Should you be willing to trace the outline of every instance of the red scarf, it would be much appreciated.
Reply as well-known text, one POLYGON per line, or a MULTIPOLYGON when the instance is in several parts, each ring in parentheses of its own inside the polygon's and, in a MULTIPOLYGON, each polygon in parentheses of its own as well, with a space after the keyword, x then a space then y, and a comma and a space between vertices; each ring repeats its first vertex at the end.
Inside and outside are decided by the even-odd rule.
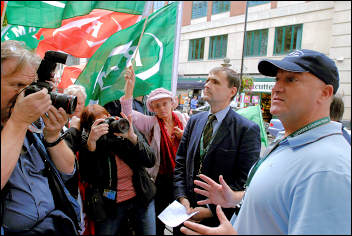
MULTIPOLYGON (((157 118, 158 120, 161 132, 160 149, 160 161, 159 174, 166 175, 170 175, 172 176, 174 171, 175 165, 175 160, 176 154, 180 141, 172 132, 171 136, 171 140, 170 140, 165 124, 163 120, 159 118, 157 118)), ((183 126, 181 122, 177 116, 173 111, 172 114, 172 118, 174 122, 175 126, 173 127, 177 127, 183 130, 183 126)))

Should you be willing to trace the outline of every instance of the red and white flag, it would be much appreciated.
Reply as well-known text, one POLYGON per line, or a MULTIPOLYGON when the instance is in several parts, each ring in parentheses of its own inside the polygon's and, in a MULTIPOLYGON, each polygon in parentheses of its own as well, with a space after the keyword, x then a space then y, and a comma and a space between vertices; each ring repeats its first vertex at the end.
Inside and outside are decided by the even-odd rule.
POLYGON ((63 20, 61 27, 54 29, 43 28, 35 35, 38 40, 42 37, 45 38, 39 42, 36 52, 43 58, 46 51, 51 50, 65 52, 73 56, 81 58, 90 58, 95 52, 111 35, 136 23, 141 17, 140 15, 136 15, 100 9, 94 9, 90 14, 63 20))
POLYGON ((71 85, 75 83, 76 80, 80 74, 83 70, 86 64, 80 64, 82 65, 69 66, 65 66, 62 74, 61 78, 58 79, 58 83, 57 88, 59 92, 63 92, 64 89, 71 85))

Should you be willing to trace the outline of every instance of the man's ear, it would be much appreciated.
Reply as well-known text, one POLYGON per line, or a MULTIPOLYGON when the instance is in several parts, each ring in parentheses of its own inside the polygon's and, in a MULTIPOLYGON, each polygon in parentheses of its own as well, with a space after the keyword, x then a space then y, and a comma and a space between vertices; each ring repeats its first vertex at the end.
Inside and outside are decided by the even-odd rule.
POLYGON ((237 88, 236 87, 232 87, 231 96, 232 97, 236 95, 237 93, 237 88))
POLYGON ((321 94, 321 98, 322 100, 326 100, 330 99, 333 95, 333 91, 334 89, 332 85, 326 84, 322 89, 321 94))

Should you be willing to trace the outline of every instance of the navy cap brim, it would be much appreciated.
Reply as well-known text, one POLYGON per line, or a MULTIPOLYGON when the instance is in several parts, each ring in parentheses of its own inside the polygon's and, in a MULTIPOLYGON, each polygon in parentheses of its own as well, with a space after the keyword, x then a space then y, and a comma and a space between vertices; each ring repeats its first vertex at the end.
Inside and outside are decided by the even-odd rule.
POLYGON ((286 61, 280 60, 275 60, 263 59, 265 60, 261 60, 258 64, 258 71, 262 74, 266 76, 268 76, 275 77, 277 73, 278 68, 279 68, 286 71, 293 72, 308 72, 305 69, 294 63, 286 61))

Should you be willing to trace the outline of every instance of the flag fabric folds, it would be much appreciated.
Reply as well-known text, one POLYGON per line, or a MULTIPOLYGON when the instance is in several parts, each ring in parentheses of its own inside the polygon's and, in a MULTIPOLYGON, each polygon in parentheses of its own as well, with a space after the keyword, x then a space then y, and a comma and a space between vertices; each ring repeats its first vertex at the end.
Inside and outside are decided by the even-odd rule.
POLYGON ((79 58, 90 58, 101 45, 113 34, 134 24, 139 20, 141 16, 130 14, 100 9, 95 9, 87 15, 74 17, 69 19, 63 20, 62 26, 56 29, 50 29, 42 28, 36 35, 37 39, 44 38, 44 39, 40 41, 36 52, 43 58, 46 51, 51 50, 58 51, 62 51, 79 58))
POLYGON ((65 66, 63 70, 61 78, 58 79, 58 83, 57 88, 59 92, 63 92, 65 88, 75 83, 76 80, 84 68, 86 64, 80 64, 82 65, 69 66, 65 66))
POLYGON ((256 106, 251 106, 244 108, 242 108, 236 111, 237 113, 254 122, 259 125, 260 129, 261 144, 265 146, 266 148, 268 145, 268 141, 266 132, 262 116, 262 111, 261 113, 260 105, 254 105, 256 106))
POLYGON ((135 52, 136 58, 134 65, 136 80, 134 92, 134 97, 148 94, 152 90, 156 88, 163 87, 170 90, 171 88, 172 70, 175 36, 177 1, 160 9, 149 16, 141 42, 138 50, 136 51, 137 45, 142 32, 145 19, 126 29, 120 31, 112 35, 95 53, 90 59, 87 65, 75 83, 83 85, 86 89, 87 95, 86 105, 97 103, 104 105, 109 102, 120 98, 124 93, 124 73, 126 66, 130 65, 135 52))
POLYGON ((103 9, 130 14, 141 15, 144 9, 145 1, 8 1, 6 12, 7 18, 9 24, 18 25, 29 26, 41 28, 56 28, 60 27, 63 20, 74 17, 89 14, 94 9, 103 9))
POLYGON ((26 46, 30 49, 35 49, 38 45, 39 41, 35 36, 35 35, 39 30, 39 28, 25 26, 15 25, 8 25, 2 29, 1 34, 1 41, 12 40, 21 41, 25 42, 26 46))

